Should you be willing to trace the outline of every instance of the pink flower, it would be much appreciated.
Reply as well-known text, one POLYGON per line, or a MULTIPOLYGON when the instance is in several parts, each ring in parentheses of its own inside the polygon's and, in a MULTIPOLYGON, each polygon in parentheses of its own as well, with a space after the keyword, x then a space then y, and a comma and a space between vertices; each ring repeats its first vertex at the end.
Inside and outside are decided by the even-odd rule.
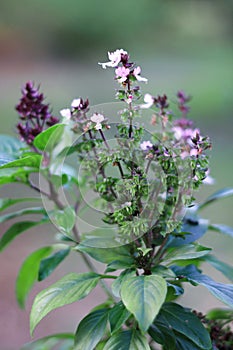
POLYGON ((139 66, 135 68, 133 72, 133 74, 136 78, 137 80, 143 82, 147 82, 148 80, 149 79, 140 76, 141 71, 141 67, 139 66))
POLYGON ((121 83, 127 80, 129 73, 130 75, 130 70, 129 68, 125 68, 123 65, 122 67, 118 67, 115 71, 116 75, 116 77, 119 83, 121 83))
POLYGON ((102 129, 102 125, 101 122, 104 121, 105 117, 102 114, 98 113, 94 113, 90 119, 92 122, 96 123, 95 128, 96 130, 100 130, 102 129))
POLYGON ((128 55, 127 51, 126 51, 122 49, 117 49, 116 51, 112 52, 108 52, 108 56, 110 61, 109 62, 101 63, 98 64, 102 65, 102 68, 106 69, 106 67, 117 67, 118 65, 121 61, 121 55, 128 55))

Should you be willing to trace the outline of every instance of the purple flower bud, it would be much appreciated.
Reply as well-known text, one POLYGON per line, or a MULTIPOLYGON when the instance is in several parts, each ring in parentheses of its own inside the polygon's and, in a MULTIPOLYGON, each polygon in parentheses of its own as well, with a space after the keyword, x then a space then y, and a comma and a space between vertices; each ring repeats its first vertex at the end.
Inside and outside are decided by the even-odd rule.
POLYGON ((29 81, 25 85, 22 90, 22 96, 19 103, 16 107, 18 113, 20 118, 25 125, 18 123, 17 127, 19 135, 23 141, 30 145, 33 141, 35 137, 45 129, 46 129, 46 126, 51 126, 58 123, 59 119, 51 115, 49 108, 49 104, 44 104, 44 95, 39 92, 39 87, 37 88, 35 87, 33 82, 29 81))

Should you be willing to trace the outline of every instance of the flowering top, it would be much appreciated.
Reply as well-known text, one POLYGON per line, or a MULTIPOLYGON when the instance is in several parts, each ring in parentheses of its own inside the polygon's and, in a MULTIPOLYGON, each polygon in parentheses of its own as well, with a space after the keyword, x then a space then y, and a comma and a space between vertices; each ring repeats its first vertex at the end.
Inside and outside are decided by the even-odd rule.
POLYGON ((118 65, 122 60, 122 59, 126 59, 126 56, 128 56, 128 54, 125 50, 121 49, 117 49, 116 51, 112 52, 108 52, 108 56, 110 61, 105 63, 99 63, 105 70, 106 68, 107 67, 117 67, 118 65))
MULTIPOLYGON (((107 66, 108 67, 115 67, 115 79, 121 84, 125 87, 127 87, 127 92, 124 97, 125 98, 119 98, 127 101, 129 101, 128 98, 130 93, 132 97, 134 92, 133 88, 131 91, 131 83, 136 81, 141 82, 145 82, 149 81, 145 78, 141 76, 141 68, 140 66, 136 66, 136 68, 134 63, 129 61, 130 56, 129 56, 128 52, 122 49, 117 49, 116 51, 112 52, 108 52, 108 56, 110 61, 105 63, 99 63, 105 70, 107 66)), ((139 88, 137 87, 136 93, 138 92, 139 88)), ((118 93, 117 95, 118 99, 119 97, 118 93)), ((120 96, 122 95, 120 92, 120 96)))
POLYGON ((49 126, 59 123, 59 118, 52 116, 52 115, 49 109, 49 104, 44 104, 44 95, 38 91, 40 89, 35 87, 32 81, 27 82, 22 90, 22 97, 19 103, 16 107, 18 113, 22 122, 17 124, 17 128, 22 140, 30 145, 33 141, 36 136, 49 126))

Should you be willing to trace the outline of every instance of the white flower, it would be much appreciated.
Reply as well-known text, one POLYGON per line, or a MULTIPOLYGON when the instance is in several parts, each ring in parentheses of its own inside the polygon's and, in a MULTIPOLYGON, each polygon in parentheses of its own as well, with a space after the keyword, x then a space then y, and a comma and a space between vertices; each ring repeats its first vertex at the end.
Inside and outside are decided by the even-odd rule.
POLYGON ((71 107, 75 108, 79 107, 81 100, 79 97, 78 99, 74 99, 71 104, 71 107))
POLYGON ((144 100, 145 104, 140 105, 141 110, 142 109, 146 109, 152 107, 152 106, 154 103, 154 99, 151 95, 147 93, 146 95, 145 93, 144 100))
POLYGON ((127 55, 128 53, 122 49, 117 49, 116 51, 112 52, 108 52, 108 56, 110 61, 109 62, 101 63, 97 63, 103 66, 101 67, 105 69, 107 68, 105 67, 117 67, 121 60, 121 56, 122 54, 127 55))
POLYGON ((90 119, 91 121, 97 123, 97 124, 101 123, 105 119, 103 115, 98 113, 94 113, 92 117, 90 119))
POLYGON ((104 121, 105 117, 102 114, 98 113, 94 113, 90 119, 92 122, 96 123, 95 128, 96 130, 100 130, 102 129, 102 125, 101 122, 104 121))
POLYGON ((213 185, 215 183, 215 179, 212 177, 208 175, 207 176, 202 182, 203 183, 209 185, 213 185))
POLYGON ((71 118, 71 113, 70 109, 63 109, 59 111, 61 112, 60 113, 62 117, 66 120, 70 120, 71 118))
POLYGON ((97 123, 95 126, 96 131, 97 130, 101 130, 102 128, 102 124, 101 123, 97 123))
POLYGON ((141 71, 141 67, 139 66, 135 68, 133 72, 133 74, 136 78, 137 80, 143 82, 147 82, 148 80, 149 79, 140 76, 141 71))
POLYGON ((150 150, 153 146, 153 144, 149 141, 144 141, 140 144, 140 148, 144 151, 150 150))

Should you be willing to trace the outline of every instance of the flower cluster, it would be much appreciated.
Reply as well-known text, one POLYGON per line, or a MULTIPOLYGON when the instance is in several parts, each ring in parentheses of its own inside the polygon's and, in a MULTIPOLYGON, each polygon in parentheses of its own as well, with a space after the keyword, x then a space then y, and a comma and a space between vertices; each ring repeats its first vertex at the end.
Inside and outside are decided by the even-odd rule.
POLYGON ((109 62, 99 63, 105 70, 107 66, 108 67, 116 68, 115 71, 115 79, 125 88, 127 88, 127 91, 122 90, 118 90, 117 97, 118 99, 126 101, 130 105, 134 96, 139 97, 140 95, 139 90, 139 86, 131 87, 132 82, 146 82, 149 80, 146 78, 141 76, 141 66, 136 66, 134 62, 130 62, 130 57, 127 51, 122 49, 118 49, 113 52, 108 52, 109 62))
POLYGON ((50 126, 57 124, 60 120, 58 118, 52 115, 49 109, 49 104, 44 103, 44 94, 39 92, 39 88, 34 87, 33 82, 29 81, 22 90, 22 97, 19 103, 16 107, 18 113, 22 122, 17 124, 17 128, 20 136, 23 141, 30 145, 32 144, 35 137, 45 129, 50 126))

